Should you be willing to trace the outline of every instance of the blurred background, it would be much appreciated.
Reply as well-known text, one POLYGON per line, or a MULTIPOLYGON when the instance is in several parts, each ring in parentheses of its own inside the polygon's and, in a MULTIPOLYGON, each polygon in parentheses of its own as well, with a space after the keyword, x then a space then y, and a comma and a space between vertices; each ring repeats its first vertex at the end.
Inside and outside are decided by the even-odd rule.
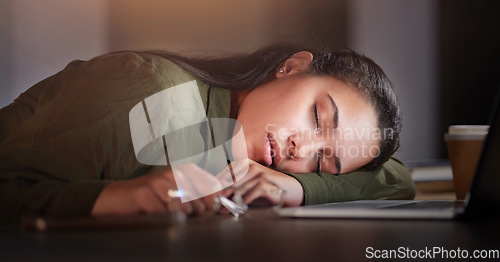
POLYGON ((5 106, 33 84, 57 72, 73 59, 85 60, 107 52, 128 49, 175 49, 198 53, 250 51, 276 41, 313 39, 330 44, 346 46, 366 55, 379 64, 393 82, 401 102, 404 116, 404 125, 401 148, 396 154, 401 160, 408 161, 447 158, 443 136, 449 124, 486 124, 495 94, 499 88, 500 58, 500 1, 436 0, 189 0, 89 0, 83 1, 49 0, 38 1, 24 0, 0 0, 0 107, 5 106))

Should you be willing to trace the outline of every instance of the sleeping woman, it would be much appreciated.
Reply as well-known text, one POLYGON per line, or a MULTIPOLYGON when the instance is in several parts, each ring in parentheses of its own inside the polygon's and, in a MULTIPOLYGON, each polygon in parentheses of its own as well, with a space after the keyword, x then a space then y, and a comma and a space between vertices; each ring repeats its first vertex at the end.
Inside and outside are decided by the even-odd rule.
MULTIPOLYGON (((137 105, 146 105, 145 99, 160 92, 192 82, 197 89, 206 118, 232 118, 242 125, 247 159, 244 174, 239 174, 231 188, 221 191, 228 197, 237 189, 246 204, 265 201, 272 203, 279 201, 273 194, 277 189, 285 192, 282 200, 285 207, 360 199, 413 199, 415 188, 408 171, 401 163, 391 157, 398 148, 401 125, 400 109, 390 82, 381 69, 372 60, 347 49, 320 49, 291 44, 275 44, 250 53, 217 57, 186 57, 173 52, 153 51, 117 52, 97 57, 88 61, 74 61, 58 73, 38 83, 19 96, 14 102, 0 110, 0 217, 2 223, 15 223, 25 216, 61 217, 140 214, 172 212, 174 204, 169 192, 179 188, 170 165, 153 165, 141 161, 133 142, 131 110, 137 105)), ((177 204, 186 214, 199 214, 215 208, 214 193, 191 201, 177 204)), ((206 174, 204 168, 194 164, 185 163, 181 167, 185 174, 206 174)), ((176 107, 192 103, 198 97, 180 92, 176 107)), ((193 122, 189 114, 181 115, 179 121, 193 122)))

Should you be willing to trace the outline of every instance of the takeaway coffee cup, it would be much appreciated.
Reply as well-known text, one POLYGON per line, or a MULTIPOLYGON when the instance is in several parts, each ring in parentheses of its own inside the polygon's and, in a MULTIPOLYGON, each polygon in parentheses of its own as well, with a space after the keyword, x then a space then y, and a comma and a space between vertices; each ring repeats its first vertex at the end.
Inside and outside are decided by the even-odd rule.
POLYGON ((484 141, 488 132, 489 126, 485 125, 454 125, 449 127, 448 133, 445 134, 445 140, 447 147, 453 175, 455 191, 457 199, 461 200, 465 199, 466 195, 469 190, 481 152, 484 141))

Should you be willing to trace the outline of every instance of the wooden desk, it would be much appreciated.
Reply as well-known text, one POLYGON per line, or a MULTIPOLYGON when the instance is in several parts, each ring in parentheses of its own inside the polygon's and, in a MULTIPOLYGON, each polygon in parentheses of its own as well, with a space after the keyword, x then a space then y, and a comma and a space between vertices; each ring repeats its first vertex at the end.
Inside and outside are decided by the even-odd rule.
POLYGON ((366 261, 366 249, 371 246, 375 250, 406 248, 413 250, 422 250, 426 248, 441 247, 448 250, 467 250, 470 254, 477 249, 500 249, 500 225, 498 218, 475 221, 405 221, 383 220, 336 220, 314 219, 285 219, 277 217, 269 209, 251 210, 248 216, 238 219, 228 216, 214 216, 190 218, 184 222, 177 222, 157 227, 135 227, 116 229, 70 230, 39 233, 33 232, 24 232, 17 226, 2 227, 0 237, 0 261, 189 261, 326 261, 366 261))

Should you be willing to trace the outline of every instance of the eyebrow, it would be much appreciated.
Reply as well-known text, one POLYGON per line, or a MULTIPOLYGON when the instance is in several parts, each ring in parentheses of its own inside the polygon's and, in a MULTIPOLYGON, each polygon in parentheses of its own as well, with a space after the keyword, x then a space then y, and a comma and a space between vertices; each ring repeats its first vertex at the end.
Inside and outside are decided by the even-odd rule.
POLYGON ((332 97, 328 94, 329 101, 331 102, 333 117, 333 127, 335 130, 338 126, 338 108, 335 102, 332 97))
MULTIPOLYGON (((338 127, 338 119, 339 121, 338 112, 338 108, 333 98, 328 94, 328 97, 332 107, 333 121, 333 126, 334 132, 338 127)), ((341 172, 341 163, 339 158, 336 154, 333 156, 337 172, 337 174, 340 174, 341 172)))

